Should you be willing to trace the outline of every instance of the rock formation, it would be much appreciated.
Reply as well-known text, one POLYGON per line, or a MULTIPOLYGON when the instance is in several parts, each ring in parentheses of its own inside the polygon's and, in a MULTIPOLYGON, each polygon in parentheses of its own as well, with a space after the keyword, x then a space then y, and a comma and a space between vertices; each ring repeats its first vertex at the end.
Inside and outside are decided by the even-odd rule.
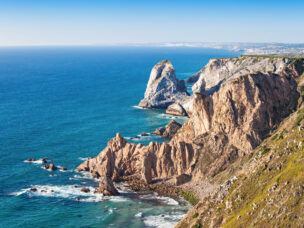
POLYGON ((188 115, 186 111, 182 105, 178 103, 175 103, 169 106, 168 107, 166 110, 166 114, 174 115, 179 116, 186 116, 188 115))
POLYGON ((160 136, 164 133, 165 129, 164 127, 160 127, 158 128, 153 132, 150 134, 155 135, 159 135, 160 136))
POLYGON ((256 72, 266 73, 270 72, 276 74, 282 75, 287 73, 286 70, 290 66, 295 66, 295 60, 290 58, 278 57, 272 57, 250 56, 242 56, 235 58, 211 59, 207 65, 203 68, 196 74, 186 81, 196 82, 192 88, 193 92, 199 93, 210 94, 219 89, 220 86, 225 84, 229 82, 229 81, 242 75, 249 74, 258 73, 256 72))
POLYGON ((57 167, 53 164, 51 164, 47 165, 49 164, 43 166, 44 168, 45 169, 53 171, 57 170, 57 167))
POLYGON ((167 123, 165 130, 162 134, 161 136, 165 138, 172 138, 178 131, 182 126, 182 125, 174 120, 172 120, 168 125, 167 123))
POLYGON ((184 99, 189 96, 185 85, 184 81, 176 79, 176 74, 171 62, 165 60, 156 64, 153 68, 151 72, 150 76, 143 100, 141 100, 138 106, 144 108, 158 108, 165 109, 170 105, 176 102, 184 99))
POLYGON ((174 120, 170 121, 165 127, 166 128, 162 127, 158 128, 153 132, 150 134, 154 135, 158 135, 163 137, 164 138, 172 138, 182 126, 182 125, 174 120))
POLYGON ((147 183, 155 179, 169 178, 182 174, 192 174, 194 180, 203 176, 213 176, 234 162, 238 157, 248 153, 262 142, 272 128, 296 106, 299 95, 296 89, 297 85, 294 79, 279 75, 258 73, 241 76, 232 80, 211 96, 195 93, 193 103, 193 112, 190 118, 172 139, 169 143, 158 143, 152 142, 147 146, 140 144, 129 143, 118 133, 114 139, 110 140, 107 147, 95 158, 90 158, 78 167, 78 171, 98 172, 100 176, 114 176, 137 175, 147 183))
POLYGON ((81 192, 88 193, 90 192, 90 189, 85 187, 82 187, 81 190, 81 192))
POLYGON ((108 196, 117 195, 118 193, 118 192, 114 185, 112 181, 109 177, 105 176, 105 178, 104 176, 100 182, 99 181, 99 186, 97 190, 96 189, 95 193, 101 193, 106 196, 108 196))

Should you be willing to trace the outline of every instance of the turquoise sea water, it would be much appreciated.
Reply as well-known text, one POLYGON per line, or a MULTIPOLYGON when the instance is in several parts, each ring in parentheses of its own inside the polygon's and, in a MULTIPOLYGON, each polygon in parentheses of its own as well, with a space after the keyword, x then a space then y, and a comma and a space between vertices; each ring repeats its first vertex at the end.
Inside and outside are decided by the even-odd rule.
MULTIPOLYGON (((183 79, 189 77, 203 67, 210 58, 238 56, 239 53, 221 50, 194 48, 95 47, 27 48, 0 48, 0 55, 0 184, 0 227, 169 227, 174 225, 184 214, 189 209, 189 205, 181 200, 162 197, 155 194, 135 194, 128 190, 127 186, 118 186, 122 192, 120 196, 108 198, 80 192, 80 186, 96 187, 98 183, 85 175, 73 171, 85 158, 95 156, 106 146, 107 142, 119 132, 126 137, 138 135, 143 132, 150 132, 168 123, 173 117, 165 115, 163 110, 145 110, 134 108, 143 96, 151 69, 161 59, 169 59, 176 69, 178 78, 183 79), (68 172, 55 171, 52 178, 50 172, 41 168, 42 164, 25 163, 26 158, 51 158, 55 165, 66 167, 68 172), (38 188, 37 192, 28 191, 33 187, 38 188), (81 202, 75 199, 81 197, 81 202)), ((153 140, 162 141, 156 137, 146 137, 136 141, 146 144, 153 140)), ((186 120, 178 117, 177 121, 182 122, 186 120)))

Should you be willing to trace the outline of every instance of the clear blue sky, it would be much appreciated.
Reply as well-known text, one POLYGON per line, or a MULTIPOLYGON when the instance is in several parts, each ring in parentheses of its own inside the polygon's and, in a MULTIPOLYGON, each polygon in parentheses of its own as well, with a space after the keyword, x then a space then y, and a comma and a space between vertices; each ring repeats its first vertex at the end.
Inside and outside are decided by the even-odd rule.
POLYGON ((135 1, 109 0, 105 1, 101 0, 0 0, 0 46, 17 45, 79 45, 84 44, 97 45, 124 43, 189 42, 282 42, 297 43, 304 42, 304 0, 299 1, 247 0, 238 1, 228 0, 224 1, 220 0, 200 1, 190 0, 186 1, 147 0, 135 1))

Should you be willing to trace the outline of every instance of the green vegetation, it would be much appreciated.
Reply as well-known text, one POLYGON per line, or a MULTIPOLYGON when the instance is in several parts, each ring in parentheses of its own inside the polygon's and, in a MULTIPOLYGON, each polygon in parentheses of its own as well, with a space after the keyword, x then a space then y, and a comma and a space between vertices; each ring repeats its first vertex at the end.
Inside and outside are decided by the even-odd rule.
POLYGON ((304 118, 304 108, 300 109, 299 109, 297 113, 297 117, 295 121, 294 126, 298 126, 304 118))
POLYGON ((244 157, 244 162, 241 168, 241 162, 236 162, 237 166, 232 166, 220 174, 216 178, 220 176, 222 180, 223 173, 230 174, 230 176, 225 176, 224 181, 236 174, 229 172, 232 170, 239 170, 243 167, 245 172, 237 176, 238 180, 231 185, 228 190, 228 194, 220 201, 214 201, 210 198, 202 200, 195 208, 194 214, 190 217, 190 221, 185 220, 182 226, 186 227, 191 224, 196 224, 191 227, 203 227, 202 224, 207 227, 211 224, 216 224, 216 227, 301 227, 304 223, 303 209, 304 203, 304 129, 292 127, 295 121, 297 125, 303 126, 304 108, 301 108, 280 124, 274 134, 268 138, 258 147, 252 153, 255 159, 247 159, 253 156, 244 157))
POLYGON ((201 224, 200 223, 196 223, 192 228, 201 228, 201 224))
POLYGON ((270 150, 271 149, 266 147, 262 152, 261 154, 263 155, 268 153, 270 150))
POLYGON ((181 195, 182 195, 183 198, 189 202, 194 206, 195 205, 199 202, 199 198, 195 195, 187 191, 182 191, 181 195))
POLYGON ((193 218, 197 218, 199 214, 197 212, 191 217, 193 218))

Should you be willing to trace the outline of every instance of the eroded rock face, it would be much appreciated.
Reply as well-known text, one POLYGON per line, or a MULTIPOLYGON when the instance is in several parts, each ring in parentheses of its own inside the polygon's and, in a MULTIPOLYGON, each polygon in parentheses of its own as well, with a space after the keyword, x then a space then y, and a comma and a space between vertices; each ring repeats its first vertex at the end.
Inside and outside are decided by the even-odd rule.
POLYGON ((265 74, 269 72, 282 75, 287 73, 284 71, 290 67, 295 67, 294 60, 290 58, 276 57, 265 57, 245 56, 241 56, 236 58, 211 59, 207 65, 203 68, 196 74, 186 81, 197 82, 193 85, 192 89, 194 93, 201 93, 209 95, 218 90, 220 86, 221 86, 238 77, 242 75, 255 73, 260 72, 265 74))
POLYGON ((106 196, 110 196, 119 194, 112 181, 109 177, 105 176, 107 177, 103 177, 101 181, 99 182, 99 186, 97 190, 96 189, 95 193, 100 193, 106 196))
POLYGON ((164 133, 165 129, 164 127, 161 127, 157 128, 154 132, 150 133, 154 135, 159 135, 160 136, 164 133))
POLYGON ((162 135, 162 137, 167 138, 172 138, 182 126, 182 125, 174 120, 172 120, 168 125, 167 123, 165 130, 162 135))
POLYGON ((145 108, 166 108, 177 101, 182 100, 186 97, 189 96, 185 85, 184 81, 177 79, 175 71, 171 62, 165 60, 156 64, 153 68, 151 72, 147 87, 145 92, 144 99, 140 101, 139 106, 145 108))
POLYGON ((187 116, 187 113, 181 104, 177 103, 175 103, 171 105, 166 109, 166 114, 174 115, 179 116, 187 116))
POLYGON ((190 164, 193 160, 193 150, 190 144, 183 142, 169 143, 159 143, 151 142, 148 146, 144 146, 141 144, 128 143, 118 132, 116 137, 110 140, 107 147, 95 158, 91 158, 81 164, 77 169, 77 171, 88 171, 92 173, 96 172, 101 176, 107 176, 113 179, 118 177, 132 175, 136 175, 147 183, 151 183, 153 178, 163 178, 173 176, 176 174, 188 173, 192 170, 189 170, 190 164))
POLYGON ((118 177, 132 175, 136 175, 146 183, 150 183, 155 179, 171 178, 183 174, 192 176, 191 181, 200 180, 206 177, 211 177, 224 170, 241 156, 250 152, 262 142, 272 128, 284 118, 296 106, 299 95, 296 90, 297 84, 293 77, 287 77, 271 73, 267 74, 259 73, 244 75, 231 80, 212 95, 194 94, 192 114, 189 119, 173 137, 169 143, 156 143, 152 142, 147 146, 140 144, 129 143, 118 133, 114 139, 110 140, 107 147, 95 158, 90 158, 78 167, 78 171, 96 172, 101 176, 118 177))

